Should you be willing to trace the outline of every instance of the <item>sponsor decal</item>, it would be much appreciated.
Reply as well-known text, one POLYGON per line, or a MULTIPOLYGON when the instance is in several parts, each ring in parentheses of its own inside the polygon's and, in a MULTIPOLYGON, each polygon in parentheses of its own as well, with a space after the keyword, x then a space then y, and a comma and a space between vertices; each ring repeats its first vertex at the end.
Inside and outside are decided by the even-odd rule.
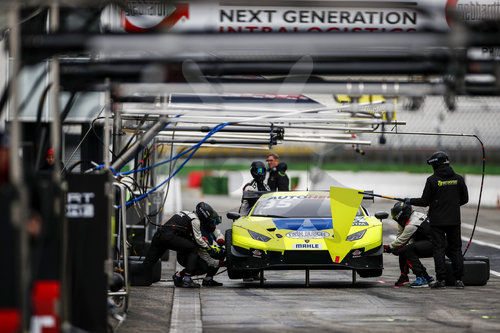
POLYGON ((437 183, 437 185, 441 187, 441 186, 445 186, 456 185, 458 184, 458 181, 457 180, 441 181, 439 180, 437 183))
POLYGON ((95 197, 95 193, 91 192, 82 192, 84 193, 76 192, 67 192, 66 216, 69 218, 88 218, 90 219, 94 217, 95 211, 93 201, 95 197))
POLYGON ((327 232, 323 231, 309 231, 305 230, 301 231, 297 230, 298 231, 293 231, 286 234, 286 237, 294 239, 321 239, 329 236, 331 235, 327 232))
POLYGON ((359 219, 355 219, 352 224, 352 226, 367 226, 369 225, 365 220, 359 219))
POLYGON ((328 199, 331 197, 328 195, 322 195, 311 194, 307 195, 285 195, 273 196, 265 199, 270 200, 274 200, 293 199, 328 199))
POLYGON ((256 257, 261 258, 263 253, 259 250, 256 249, 252 251, 253 256, 256 257))
POLYGON ((310 8, 286 7, 246 8, 230 6, 221 6, 219 10, 219 32, 310 32, 363 31, 373 32, 378 31, 414 31, 418 23, 418 11, 410 6, 403 8, 344 8, 320 7, 310 8))
POLYGON ((352 252, 352 257, 355 258, 360 257, 363 252, 363 250, 359 249, 357 249, 352 252))
POLYGON ((322 244, 316 243, 311 244, 301 243, 295 243, 291 245, 293 249, 304 250, 310 250, 323 249, 322 244))
POLYGON ((170 4, 170 3, 162 1, 128 1, 127 6, 125 11, 121 12, 121 20, 123 29, 127 32, 145 32, 159 28, 166 30, 168 30, 178 23, 182 18, 189 19, 189 4, 185 3, 170 4))
POLYGON ((305 5, 291 6, 293 1, 283 2, 283 6, 268 4, 264 6, 239 5, 234 2, 194 1, 183 1, 178 3, 164 0, 125 0, 122 7, 114 6, 108 15, 101 16, 101 25, 109 28, 113 31, 144 32, 160 28, 166 30, 173 28, 177 31, 194 31, 203 30, 209 32, 238 33, 269 32, 413 32, 435 26, 439 30, 452 28, 452 13, 464 22, 477 22, 483 20, 500 20, 500 0, 430 0, 396 1, 365 2, 367 6, 349 5, 349 1, 342 1, 332 6, 305 5), (428 14, 432 9, 433 15, 428 14))
POLYGON ((478 0, 474 1, 466 0, 447 0, 446 7, 446 20, 449 26, 452 27, 452 22, 450 17, 450 13, 453 12, 457 14, 459 19, 465 22, 471 21, 475 22, 483 20, 491 20, 495 21, 500 19, 500 1, 496 0, 478 0))

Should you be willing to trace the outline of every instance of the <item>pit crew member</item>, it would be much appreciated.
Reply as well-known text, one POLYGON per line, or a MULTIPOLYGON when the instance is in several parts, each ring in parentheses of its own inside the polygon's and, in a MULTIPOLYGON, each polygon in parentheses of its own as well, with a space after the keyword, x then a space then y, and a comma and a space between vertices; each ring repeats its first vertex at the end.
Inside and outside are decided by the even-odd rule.
POLYGON ((287 167, 286 163, 282 162, 279 162, 279 157, 276 153, 272 153, 267 155, 267 159, 269 175, 267 182, 267 184, 272 191, 289 191, 289 179, 286 173, 287 167))
POLYGON ((434 171, 432 175, 427 178, 426 183, 421 198, 406 198, 405 201, 413 205, 418 206, 429 207, 428 215, 431 229, 433 248, 433 254, 437 281, 430 286, 434 288, 446 288, 445 279, 446 275, 445 254, 451 260, 456 289, 463 289, 464 285, 462 280, 463 272, 463 257, 461 249, 461 216, 460 207, 468 202, 468 190, 463 177, 455 173, 450 164, 448 155, 445 152, 437 151, 427 160, 427 164, 431 165, 434 171))
POLYGON ((398 224, 398 232, 395 240, 391 243, 384 246, 384 252, 390 253, 399 256, 399 263, 401 275, 394 285, 399 286, 410 285, 410 287, 428 287, 428 284, 434 280, 431 276, 429 276, 425 267, 418 258, 432 258, 432 247, 429 222, 426 215, 417 211, 413 211, 411 205, 401 202, 397 202, 391 210, 392 217, 398 224), (416 280, 410 284, 408 275, 410 268, 416 276, 416 280))
POLYGON ((245 191, 252 191, 250 192, 259 191, 270 191, 270 187, 264 183, 266 172, 265 164, 260 161, 254 161, 251 165, 250 171, 253 178, 251 182, 246 184, 243 188, 243 192, 242 201, 239 211, 239 213, 243 215, 247 215, 250 210, 256 202, 258 198, 250 199, 244 199, 244 195, 245 191))
POLYGON ((202 239, 201 224, 215 224, 220 223, 221 218, 211 206, 203 202, 197 204, 195 212, 182 211, 174 215, 160 227, 158 229, 153 236, 152 242, 142 266, 143 270, 148 273, 151 272, 154 265, 161 257, 165 251, 169 249, 181 253, 180 257, 184 258, 185 271, 181 283, 177 283, 179 287, 190 288, 200 287, 200 285, 192 280, 191 276, 198 270, 199 259, 198 250, 201 249, 210 254, 216 255, 216 251, 211 247, 202 239))

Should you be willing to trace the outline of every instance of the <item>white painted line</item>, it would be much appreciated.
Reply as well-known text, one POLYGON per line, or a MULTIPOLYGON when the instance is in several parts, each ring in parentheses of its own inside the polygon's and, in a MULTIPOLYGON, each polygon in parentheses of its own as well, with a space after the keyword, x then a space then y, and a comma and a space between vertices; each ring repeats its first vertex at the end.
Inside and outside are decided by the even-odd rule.
POLYGON ((490 269, 490 274, 492 274, 498 277, 500 277, 500 272, 495 271, 491 270, 490 269))
MULTIPOLYGON (((482 227, 476 226, 475 230, 481 232, 488 233, 486 234, 500 236, 500 231, 497 231, 490 229, 482 227)), ((473 229, 473 225, 464 223, 462 223, 461 226, 468 229, 472 230, 473 229)))
MULTIPOLYGON (((202 333, 201 307, 200 294, 200 288, 181 288, 175 287, 174 292, 169 333, 186 333, 184 332, 202 333)), ((180 270, 179 266, 178 264, 177 269, 180 270)))
POLYGON ((158 285, 168 287, 172 287, 174 286, 173 282, 162 280, 159 281, 154 283, 154 285, 158 285))
MULTIPOLYGON (((491 247, 496 249, 500 249, 500 245, 498 245, 490 243, 477 240, 473 240, 475 239, 473 237, 472 244, 474 244, 491 247)), ((470 237, 461 236, 462 240, 468 242, 470 238, 470 237)))

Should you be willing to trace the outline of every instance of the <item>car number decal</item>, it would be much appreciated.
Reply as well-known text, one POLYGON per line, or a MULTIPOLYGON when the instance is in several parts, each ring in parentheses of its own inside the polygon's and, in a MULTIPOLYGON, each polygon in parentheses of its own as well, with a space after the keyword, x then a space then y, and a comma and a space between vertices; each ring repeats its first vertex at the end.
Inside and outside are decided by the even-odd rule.
POLYGON ((292 246, 293 249, 310 250, 308 249, 314 250, 318 249, 322 249, 322 244, 318 243, 293 243, 292 246))

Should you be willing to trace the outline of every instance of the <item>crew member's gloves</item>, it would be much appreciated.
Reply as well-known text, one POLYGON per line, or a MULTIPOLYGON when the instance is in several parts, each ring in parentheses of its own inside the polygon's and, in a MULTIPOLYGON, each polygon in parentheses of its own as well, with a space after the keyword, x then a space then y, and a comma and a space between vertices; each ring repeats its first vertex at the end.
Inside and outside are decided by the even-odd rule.
POLYGON ((217 240, 217 243, 220 247, 225 246, 225 240, 221 238, 217 240))
POLYGON ((225 257, 225 252, 223 249, 216 246, 211 246, 207 251, 210 256, 215 259, 224 259, 225 257))
POLYGON ((384 251, 386 253, 391 253, 392 251, 392 250, 389 245, 383 245, 384 251))
POLYGON ((214 255, 218 255, 216 254, 221 250, 217 247, 213 246, 209 246, 206 250, 209 255, 213 257, 214 255))
POLYGON ((392 249, 392 252, 391 253, 395 256, 399 256, 403 247, 399 247, 399 248, 392 249))

